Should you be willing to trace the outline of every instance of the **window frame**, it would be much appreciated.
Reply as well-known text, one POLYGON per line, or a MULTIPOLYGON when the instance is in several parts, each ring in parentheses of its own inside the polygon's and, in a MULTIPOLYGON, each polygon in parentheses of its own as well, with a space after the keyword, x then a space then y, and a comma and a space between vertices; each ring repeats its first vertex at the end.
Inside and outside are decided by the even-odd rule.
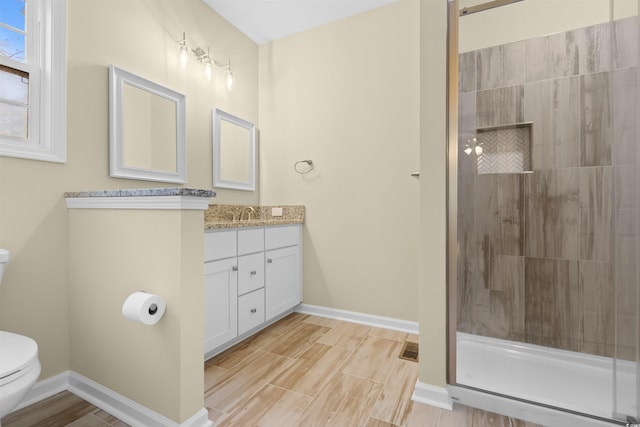
POLYGON ((5 156, 64 163, 67 159, 67 135, 66 66, 67 0, 27 0, 27 20, 26 59, 25 63, 4 57, 0 57, 0 64, 29 73, 29 113, 28 136, 26 140, 0 136, 0 156, 5 156))

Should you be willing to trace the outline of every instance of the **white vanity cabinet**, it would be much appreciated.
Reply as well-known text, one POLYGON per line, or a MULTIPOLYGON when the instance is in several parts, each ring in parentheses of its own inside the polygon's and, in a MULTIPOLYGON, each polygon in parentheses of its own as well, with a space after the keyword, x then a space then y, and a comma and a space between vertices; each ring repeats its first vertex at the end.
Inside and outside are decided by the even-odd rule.
POLYGON ((220 346, 236 337, 238 333, 237 298, 237 262, 234 258, 205 263, 205 281, 204 292, 205 310, 204 314, 205 324, 204 328, 205 334, 205 352, 209 351, 220 346))
POLYGON ((273 319, 281 313, 299 304, 301 300, 301 253, 300 249, 301 241, 299 229, 291 228, 265 229, 265 250, 266 266, 265 279, 266 283, 265 290, 265 300, 266 320, 273 319))
POLYGON ((301 255, 301 224, 215 230, 208 230, 205 234, 205 288, 204 292, 205 330, 204 344, 205 356, 211 356, 276 320, 301 302, 302 294, 301 255))

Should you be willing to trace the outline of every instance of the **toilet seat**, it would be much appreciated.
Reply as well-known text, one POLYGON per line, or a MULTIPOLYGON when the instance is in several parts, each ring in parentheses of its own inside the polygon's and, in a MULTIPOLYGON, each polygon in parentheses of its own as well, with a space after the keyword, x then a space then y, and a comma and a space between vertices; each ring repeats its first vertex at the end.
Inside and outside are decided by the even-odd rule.
POLYGON ((32 365, 38 364, 38 347, 36 342, 31 338, 8 332, 0 331, 0 387, 21 377, 31 369, 32 365))

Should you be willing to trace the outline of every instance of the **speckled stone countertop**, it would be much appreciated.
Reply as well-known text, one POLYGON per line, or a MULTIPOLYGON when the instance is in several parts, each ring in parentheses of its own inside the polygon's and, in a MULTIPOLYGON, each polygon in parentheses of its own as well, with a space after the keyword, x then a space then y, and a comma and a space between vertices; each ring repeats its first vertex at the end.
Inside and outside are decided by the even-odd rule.
MULTIPOLYGON (((205 230, 230 228, 268 226, 273 225, 300 224, 304 223, 305 211, 304 206, 255 206, 211 204, 205 212, 205 230), (251 208, 255 209, 251 214, 250 219, 239 220, 240 215, 245 208, 251 208), (272 207, 277 207, 282 208, 283 212, 282 217, 273 217, 271 214, 272 207)), ((248 209, 244 217, 245 219, 249 211, 248 209)))
POLYGON ((206 197, 215 197, 216 195, 215 191, 177 187, 175 188, 161 188, 139 189, 111 190, 88 191, 78 192, 66 192, 64 195, 65 198, 77 198, 100 197, 131 197, 160 196, 183 196, 206 197))

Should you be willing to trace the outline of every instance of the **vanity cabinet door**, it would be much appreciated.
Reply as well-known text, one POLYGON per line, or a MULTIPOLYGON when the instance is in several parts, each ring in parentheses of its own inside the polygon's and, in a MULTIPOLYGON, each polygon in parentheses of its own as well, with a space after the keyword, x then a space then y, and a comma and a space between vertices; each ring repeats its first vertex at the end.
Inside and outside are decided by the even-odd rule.
POLYGON ((259 289, 257 290, 242 296, 238 298, 238 334, 240 335, 262 324, 265 320, 265 315, 264 310, 265 304, 264 289, 259 289))
POLYGON ((279 226, 267 227, 265 230, 265 249, 268 250, 297 245, 301 244, 301 225, 286 225, 284 226, 279 226))
POLYGON ((248 255, 238 257, 238 296, 245 294, 260 288, 264 287, 264 269, 265 261, 264 252, 248 255))
POLYGON ((206 353, 233 339, 238 335, 237 288, 237 257, 224 260, 206 263, 205 268, 204 300, 205 336, 204 349, 206 353))
POLYGON ((265 254, 266 261, 265 280, 265 310, 266 320, 271 319, 300 303, 301 301, 300 246, 293 246, 286 248, 268 251, 265 254))
POLYGON ((238 230, 238 246, 237 251, 238 255, 243 255, 252 253, 263 252, 264 250, 264 231, 265 230, 262 228, 257 229, 238 230))
POLYGON ((225 231, 205 232, 205 262, 213 261, 226 258, 235 257, 237 254, 237 233, 234 229, 233 231, 225 231))

